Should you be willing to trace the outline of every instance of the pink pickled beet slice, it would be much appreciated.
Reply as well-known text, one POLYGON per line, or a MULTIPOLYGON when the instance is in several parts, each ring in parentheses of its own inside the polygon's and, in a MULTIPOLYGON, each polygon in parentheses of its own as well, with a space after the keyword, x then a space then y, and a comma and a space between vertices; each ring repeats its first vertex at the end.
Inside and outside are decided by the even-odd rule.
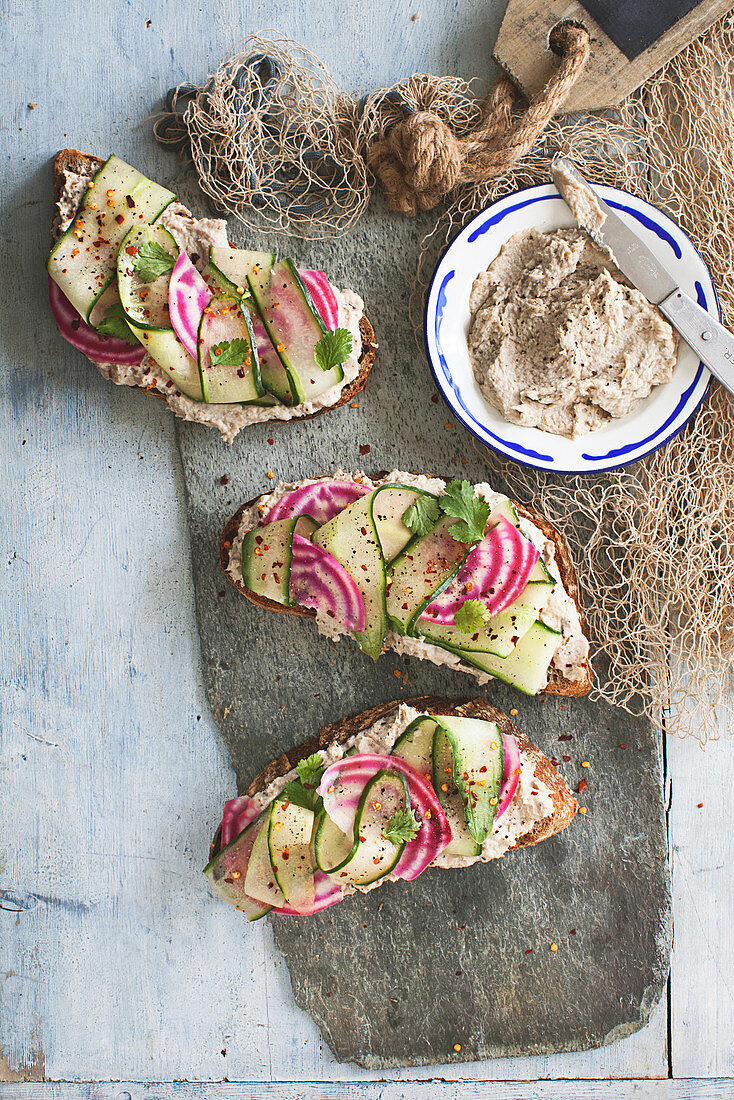
POLYGON ((308 539, 294 533, 292 543, 292 555, 289 593, 292 601, 306 607, 324 610, 329 617, 349 631, 361 631, 365 629, 365 610, 362 597, 356 584, 344 567, 328 552, 315 545, 308 539))
POLYGON ((504 813, 510 804, 518 787, 521 764, 520 751, 516 739, 513 735, 503 734, 504 750, 504 761, 503 778, 496 815, 497 819, 504 813))
POLYGON ((273 507, 265 518, 266 523, 299 515, 309 514, 320 525, 326 523, 349 505, 372 490, 355 482, 325 479, 311 484, 299 487, 284 495, 273 507))
POLYGON ((339 313, 338 302, 333 288, 324 272, 308 269, 299 271, 299 275, 310 294, 315 306, 327 328, 333 330, 338 327, 339 313))
POLYGON ((220 848, 223 848, 242 832, 246 826, 256 819, 261 811, 257 807, 253 799, 246 795, 242 795, 228 801, 224 804, 221 828, 221 839, 220 848))
POLYGON ((179 254, 172 271, 169 287, 169 313, 172 326, 180 341, 193 358, 197 358, 197 342, 199 325, 204 310, 212 298, 212 293, 204 280, 186 253, 182 250, 179 254))
POLYGON ((402 772, 408 781, 411 804, 420 827, 415 839, 406 843, 403 853, 392 874, 398 878, 413 879, 429 866, 451 840, 451 828, 431 784, 418 772, 404 761, 396 757, 373 754, 360 754, 343 758, 331 765, 325 771, 318 789, 324 801, 325 810, 340 829, 349 835, 353 830, 357 809, 366 783, 381 769, 387 768, 402 772))
POLYGON ((296 910, 286 903, 283 907, 275 907, 271 912, 297 916, 310 915, 334 905, 343 900, 343 886, 316 868, 314 877, 315 893, 313 907, 306 913, 296 910))
POLYGON ((511 523, 503 517, 489 530, 481 542, 471 551, 457 576, 438 598, 427 607, 421 618, 442 625, 452 625, 457 611, 467 599, 481 599, 491 615, 498 614, 515 601, 527 585, 529 577, 540 555, 537 548, 511 523))
POLYGON ((98 333, 87 324, 53 280, 49 277, 49 300, 52 313, 59 332, 68 343, 96 362, 123 365, 139 365, 146 353, 142 345, 131 345, 125 341, 98 333))

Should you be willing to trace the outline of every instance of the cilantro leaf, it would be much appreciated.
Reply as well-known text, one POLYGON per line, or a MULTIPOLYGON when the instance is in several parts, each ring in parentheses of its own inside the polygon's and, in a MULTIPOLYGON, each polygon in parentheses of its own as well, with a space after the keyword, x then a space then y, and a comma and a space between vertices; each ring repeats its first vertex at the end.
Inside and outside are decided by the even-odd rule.
POLYGON ((175 263, 175 258, 168 253, 157 241, 150 239, 141 244, 136 255, 132 258, 132 265, 139 279, 145 283, 150 283, 172 269, 175 263))
POLYGON ((396 812, 390 819, 382 836, 391 843, 397 846, 414 839, 418 834, 420 826, 415 817, 413 809, 409 806, 396 812))
POLYGON ((305 786, 298 778, 287 782, 280 797, 284 801, 290 802, 315 812, 322 801, 316 790, 305 786))
POLYGON ((490 617, 489 610, 482 601, 475 599, 467 599, 456 612, 454 620, 457 628, 464 633, 471 634, 480 630, 490 617))
POLYGON ((210 360, 212 366, 241 366, 251 354, 251 348, 248 340, 244 338, 236 338, 230 341, 223 341, 213 346, 210 350, 210 360))
POLYGON ((96 332, 120 339, 134 346, 139 343, 128 325, 122 304, 118 301, 106 309, 104 317, 96 326, 96 332))
POLYGON ((444 513, 461 521, 451 526, 450 533, 455 540, 466 543, 474 543, 482 540, 490 512, 489 504, 476 495, 473 486, 467 481, 452 480, 447 486, 444 495, 439 498, 439 504, 444 513))
POLYGON ((300 780, 305 786, 314 788, 318 786, 325 770, 322 756, 317 753, 302 760, 297 764, 296 769, 300 780))
POLYGON ((426 535, 436 523, 439 515, 439 504, 437 499, 432 496, 419 495, 416 499, 406 510, 402 516, 402 522, 413 534, 420 537, 426 535))
POLYGON ((316 345, 314 349, 314 358, 317 364, 322 370, 327 371, 343 363, 348 357, 352 350, 352 335, 347 329, 337 328, 337 329, 326 332, 316 345))

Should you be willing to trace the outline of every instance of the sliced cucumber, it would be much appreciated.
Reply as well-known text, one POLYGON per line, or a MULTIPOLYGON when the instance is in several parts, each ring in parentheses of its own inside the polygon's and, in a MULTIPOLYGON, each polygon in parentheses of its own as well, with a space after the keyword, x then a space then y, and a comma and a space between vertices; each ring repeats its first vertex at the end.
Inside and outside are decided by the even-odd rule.
POLYGON ((128 322, 131 330, 151 357, 182 393, 196 401, 203 401, 198 365, 185 348, 173 330, 166 331, 144 330, 128 322))
POLYGON ((418 772, 430 778, 432 774, 433 764, 433 740, 436 727, 436 719, 425 716, 419 716, 400 734, 390 750, 390 754, 404 760, 418 772))
POLYGON ((253 846, 263 820, 259 818, 248 826, 224 848, 220 850, 204 869, 204 873, 207 877, 214 892, 225 901, 244 912, 250 922, 256 920, 268 913, 272 907, 247 896, 244 887, 247 870, 253 846))
POLYGON ((210 261, 204 268, 201 273, 210 290, 214 296, 224 295, 234 297, 241 297, 238 294, 238 287, 233 283, 210 261))
POLYGON ((361 796, 356 815, 352 850, 346 859, 334 869, 333 874, 346 884, 362 886, 374 882, 388 874, 397 864, 405 847, 404 843, 396 845, 384 837, 384 832, 394 814, 410 806, 409 791, 406 779, 402 773, 382 768, 367 783, 361 796))
POLYGON ((160 225, 147 226, 134 226, 122 241, 117 258, 117 278, 120 297, 128 322, 141 329, 163 331, 172 329, 169 310, 169 291, 171 271, 179 250, 173 236, 160 225), (146 282, 141 279, 135 266, 136 256, 144 246, 160 246, 171 258, 171 267, 154 280, 146 282))
POLYGON ((198 335, 199 374, 204 400, 209 403, 258 403, 264 392, 261 382, 257 350, 248 311, 239 298, 226 296, 214 296, 204 310, 200 321, 198 335), (241 343, 241 350, 235 363, 212 363, 212 354, 224 344, 236 340, 241 343))
POLYGON ((229 281, 241 296, 248 291, 247 282, 247 275, 259 276, 260 272, 271 269, 276 260, 276 254, 243 250, 220 246, 213 246, 210 252, 209 262, 212 267, 229 281))
POLYGON ((561 634, 536 621, 507 658, 502 658, 486 653, 465 651, 447 643, 427 631, 423 636, 426 642, 436 645, 453 653, 466 663, 486 672, 492 676, 516 687, 526 694, 536 695, 547 685, 548 671, 553 657, 560 643, 561 634))
POLYGON ((375 521, 385 562, 389 565, 408 545, 415 537, 402 521, 403 516, 410 505, 420 497, 438 499, 433 494, 396 483, 380 486, 376 493, 374 511, 375 521))
POLYGON ((249 530, 243 540, 241 561, 243 580, 246 587, 255 593, 286 606, 291 606, 289 591, 293 546, 293 536, 300 517, 293 517, 249 530))
POLYGON ((90 181, 74 220, 52 249, 47 264, 49 274, 85 320, 89 321, 93 307, 115 275, 118 251, 122 241, 132 227, 148 225, 176 198, 174 194, 143 176, 140 172, 113 155, 90 181))
POLYGON ((315 893, 314 870, 311 853, 311 843, 314 821, 314 812, 282 797, 273 801, 268 829, 268 843, 271 863, 278 885, 289 904, 299 912, 312 912, 315 893))
POLYGON ((314 836, 314 854, 316 863, 319 869, 325 873, 331 873, 337 870, 350 858, 354 845, 354 837, 346 834, 335 824, 328 814, 324 812, 319 819, 314 836))
POLYGON ((264 812, 261 827, 255 839, 250 855, 244 886, 246 894, 255 900, 272 907, 279 907, 284 904, 285 898, 279 886, 272 866, 269 845, 269 830, 273 804, 271 803, 264 812))
POLYGON ((448 855, 473 857, 481 854, 481 844, 477 843, 469 832, 462 798, 453 778, 453 751, 444 731, 436 721, 432 750, 433 785, 440 803, 449 822, 452 838, 444 853, 448 855))
POLYGON ((509 609, 489 619, 482 628, 470 634, 462 631, 452 624, 442 625, 418 620, 415 625, 414 634, 420 637, 425 629, 430 631, 432 638, 438 638, 449 644, 470 652, 481 652, 493 654, 500 657, 507 657, 521 640, 538 618, 535 610, 517 611, 509 609))
POLYGON ((390 568, 387 598, 387 613, 390 627, 404 634, 411 634, 415 623, 425 608, 450 582, 459 570, 469 551, 469 547, 453 539, 450 533, 451 526, 457 522, 454 517, 444 516, 428 534, 412 542, 393 562, 390 568))
POLYGON ((454 716, 441 716, 436 718, 439 728, 434 736, 434 757, 440 770, 445 769, 448 754, 444 741, 448 743, 451 752, 454 783, 461 796, 467 827, 472 840, 480 846, 492 831, 501 788, 504 763, 504 745, 501 731, 496 723, 483 720, 454 716))
MULTIPOLYGON (((287 259, 261 270, 259 274, 247 274, 247 282, 268 335, 277 352, 287 379, 290 403, 297 404, 312 400, 343 380, 343 370, 340 365, 325 371, 318 366, 314 356, 314 349, 327 330, 293 262, 287 259)), ((265 383, 277 397, 285 402, 283 380, 274 370, 265 383)))
POLYGON ((387 625, 385 594, 386 588, 385 567, 373 515, 374 491, 353 502, 315 532, 312 541, 337 559, 350 575, 358 588, 364 604, 366 625, 364 631, 353 633, 354 637, 364 652, 376 660, 384 647, 387 625))

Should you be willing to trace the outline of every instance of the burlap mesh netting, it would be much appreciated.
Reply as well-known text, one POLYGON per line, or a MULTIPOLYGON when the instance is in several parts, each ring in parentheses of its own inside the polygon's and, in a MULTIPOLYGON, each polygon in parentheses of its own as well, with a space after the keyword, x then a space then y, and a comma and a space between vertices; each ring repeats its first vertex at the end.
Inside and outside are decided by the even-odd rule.
MULTIPOLYGON (((538 505, 568 537, 574 553, 594 646, 608 656, 611 669, 595 687, 598 696, 634 712, 643 712, 678 735, 693 734, 703 742, 729 723, 721 720, 727 693, 734 685, 734 400, 713 381, 709 394, 688 428, 655 454, 629 468, 602 475, 561 479, 506 463, 502 469, 516 495, 538 505), (586 533, 579 546, 579 524, 586 533)), ((362 215, 374 180, 370 150, 414 110, 429 111, 461 140, 483 125, 493 141, 525 111, 501 84, 490 92, 454 77, 416 76, 394 88, 376 92, 360 105, 340 92, 316 58, 291 42, 254 39, 225 61, 205 89, 190 102, 177 132, 175 119, 166 121, 171 144, 186 130, 203 190, 248 227, 289 232, 313 239, 344 231, 362 215), (244 63, 265 55, 278 61, 263 97, 240 91, 232 77, 244 63), (503 117, 487 126, 487 104, 493 94, 503 117)), ((613 112, 551 117, 530 150, 484 181, 452 182, 436 225, 425 241, 413 301, 421 305, 434 251, 473 214, 504 193, 548 180, 550 161, 558 152, 571 158, 589 179, 629 190, 661 208, 680 224, 703 254, 718 289, 724 322, 734 327, 734 12, 713 26, 613 112)))

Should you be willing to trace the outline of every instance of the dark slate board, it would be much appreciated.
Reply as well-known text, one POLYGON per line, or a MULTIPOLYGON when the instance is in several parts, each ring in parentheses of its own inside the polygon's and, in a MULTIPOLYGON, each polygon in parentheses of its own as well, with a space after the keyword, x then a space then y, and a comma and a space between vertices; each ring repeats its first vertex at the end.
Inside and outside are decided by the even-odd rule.
MULTIPOLYGON (((517 724, 552 757, 572 756, 563 768, 574 789, 582 777, 590 784, 581 801, 590 808, 566 832, 534 848, 464 872, 428 872, 416 884, 389 885, 309 919, 274 919, 275 941, 289 965, 296 1002, 312 1015, 337 1058, 377 1069, 499 1056, 592 1048, 642 1027, 665 988, 670 946, 670 904, 661 764, 650 724, 588 700, 528 699, 500 685, 484 691, 503 710, 517 707, 517 724)), ((338 285, 356 285, 364 295, 380 346, 377 364, 356 409, 345 408, 303 424, 259 426, 243 431, 230 450, 211 430, 179 424, 191 531, 195 587, 206 691, 242 788, 281 750, 305 740, 321 725, 389 699, 427 694, 463 696, 480 692, 472 678, 386 653, 375 665, 350 643, 324 644, 309 621, 265 613, 240 597, 217 570, 219 531, 236 506, 268 488, 267 470, 290 480, 337 468, 377 470, 400 467, 502 482, 489 455, 436 403, 429 369, 418 353, 405 315, 420 240, 429 220, 396 219, 375 203, 359 225, 339 242, 289 246, 295 258, 326 269, 338 285)))

